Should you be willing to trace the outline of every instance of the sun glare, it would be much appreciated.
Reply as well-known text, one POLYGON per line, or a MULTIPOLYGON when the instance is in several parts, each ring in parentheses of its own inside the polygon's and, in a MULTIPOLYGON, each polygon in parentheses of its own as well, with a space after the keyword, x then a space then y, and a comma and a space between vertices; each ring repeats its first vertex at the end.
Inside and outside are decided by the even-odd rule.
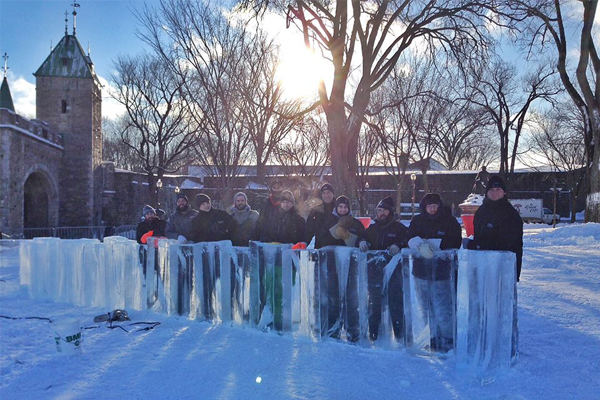
POLYGON ((326 79, 329 68, 328 62, 304 47, 296 48, 292 49, 283 47, 277 73, 277 77, 282 83, 283 90, 287 97, 292 98, 304 98, 311 99, 317 96, 318 85, 320 80, 326 79))

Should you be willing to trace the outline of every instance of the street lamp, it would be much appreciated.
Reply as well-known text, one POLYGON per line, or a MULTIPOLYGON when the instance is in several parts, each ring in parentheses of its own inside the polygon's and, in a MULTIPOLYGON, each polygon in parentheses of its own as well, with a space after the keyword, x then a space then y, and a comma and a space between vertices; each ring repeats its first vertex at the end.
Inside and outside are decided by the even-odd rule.
POLYGON ((163 184, 162 179, 161 181, 160 177, 156 183, 157 193, 156 191, 157 197, 157 208, 160 208, 160 191, 162 190, 163 184))
POLYGON ((180 189, 179 186, 176 186, 174 190, 177 195, 180 193, 180 189))
POLYGON ((557 197, 557 192, 559 192, 563 189, 559 187, 557 189, 556 185, 556 181, 554 184, 554 187, 550 188, 551 191, 553 191, 553 228, 557 227, 556 226, 556 217, 557 197))
POLYGON ((415 212, 415 196, 416 180, 417 176, 413 173, 410 177, 412 182, 412 218, 414 218, 415 212))

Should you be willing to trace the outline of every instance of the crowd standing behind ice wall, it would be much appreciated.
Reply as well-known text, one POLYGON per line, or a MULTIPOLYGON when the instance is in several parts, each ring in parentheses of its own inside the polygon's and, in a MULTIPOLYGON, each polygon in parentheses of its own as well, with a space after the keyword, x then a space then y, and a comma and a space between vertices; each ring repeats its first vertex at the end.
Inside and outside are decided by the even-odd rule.
POLYGON ((516 327, 512 322, 516 307, 515 258, 513 253, 459 250, 437 251, 432 259, 423 259, 418 252, 406 249, 392 258, 386 251, 362 252, 356 248, 331 246, 317 250, 292 250, 290 245, 251 243, 249 248, 233 247, 230 241, 211 242, 183 245, 173 240, 149 240, 148 246, 120 237, 109 237, 102 243, 96 240, 62 240, 54 238, 39 238, 20 242, 20 282, 32 298, 87 306, 141 310, 148 309, 170 315, 182 315, 192 319, 251 326, 260 329, 308 336, 315 340, 331 338, 363 345, 390 348, 407 348, 410 352, 443 355, 456 353, 458 366, 484 379, 511 366, 516 354, 516 327))

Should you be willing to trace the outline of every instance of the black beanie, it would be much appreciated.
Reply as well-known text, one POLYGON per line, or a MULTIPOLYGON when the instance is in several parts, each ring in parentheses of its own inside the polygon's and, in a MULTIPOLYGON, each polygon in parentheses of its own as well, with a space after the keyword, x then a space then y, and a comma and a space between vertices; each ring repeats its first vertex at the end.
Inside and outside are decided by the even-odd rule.
POLYGON ((328 190, 335 194, 334 189, 332 185, 328 183, 324 183, 320 188, 320 193, 322 194, 323 191, 328 190))
POLYGON ((486 195, 491 188, 500 188, 504 190, 504 192, 507 192, 507 189, 505 183, 501 177, 497 175, 494 175, 489 178, 486 190, 486 195))
POLYGON ((346 204, 350 209, 350 202, 349 198, 343 195, 337 198, 335 202, 335 206, 337 209, 337 206, 341 204, 346 204))
POLYGON ((381 208, 389 210, 390 212, 394 212, 394 202, 393 198, 388 196, 380 201, 377 206, 376 208, 381 208))
POLYGON ((428 193, 422 198, 420 202, 420 206, 421 212, 424 212, 427 205, 436 204, 437 204, 441 207, 443 203, 439 194, 435 193, 428 193))
POLYGON ((185 199, 187 203, 189 203, 189 199, 188 198, 185 194, 181 193, 179 193, 176 198, 176 201, 182 198, 183 199, 185 199))
POLYGON ((195 198, 196 204, 198 207, 204 203, 207 202, 211 203, 211 200, 209 196, 205 194, 197 194, 195 198))

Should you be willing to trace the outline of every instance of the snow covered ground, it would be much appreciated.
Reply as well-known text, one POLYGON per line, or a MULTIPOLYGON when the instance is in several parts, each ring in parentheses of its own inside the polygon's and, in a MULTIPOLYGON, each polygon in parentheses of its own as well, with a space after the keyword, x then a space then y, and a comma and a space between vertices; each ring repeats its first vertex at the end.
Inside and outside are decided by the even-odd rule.
MULTIPOLYGON (((462 376, 457 370, 454 356, 446 359, 415 357, 402 350, 369 349, 330 340, 316 344, 308 339, 260 332, 253 329, 211 324, 146 312, 130 312, 133 321, 159 321, 161 325, 149 331, 127 333, 119 329, 110 330, 105 327, 86 330, 82 354, 74 357, 61 356, 56 351, 47 320, 0 318, 0 399, 113 399, 117 398, 222 399, 283 398, 316 399, 402 398, 409 399, 600 399, 600 224, 561 224, 556 230, 540 225, 526 225, 523 269, 519 290, 520 359, 517 365, 508 373, 485 385, 462 376)), ((93 317, 108 310, 29 300, 19 286, 18 261, 3 247, 0 257, 0 315, 14 317, 80 318, 82 326, 94 326, 93 317)))

